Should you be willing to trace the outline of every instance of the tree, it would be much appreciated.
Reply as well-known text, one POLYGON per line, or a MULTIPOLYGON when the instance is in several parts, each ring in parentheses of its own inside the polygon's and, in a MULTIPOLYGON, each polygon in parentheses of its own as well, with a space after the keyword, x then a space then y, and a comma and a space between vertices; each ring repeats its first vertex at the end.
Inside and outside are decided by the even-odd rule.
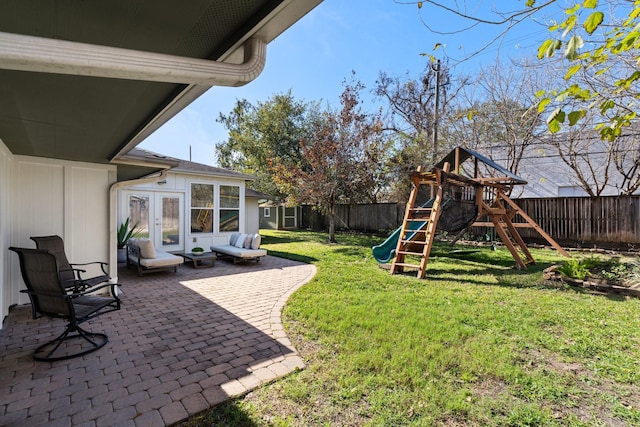
POLYGON ((317 112, 317 105, 295 100, 290 91, 284 94, 276 94, 264 102, 259 102, 254 106, 246 100, 238 100, 234 108, 228 115, 220 114, 218 121, 224 125, 230 133, 227 141, 217 144, 216 149, 219 166, 241 171, 256 176, 255 190, 280 198, 286 197, 275 184, 269 166, 271 158, 278 158, 282 163, 293 164, 299 162, 300 158, 299 140, 309 136, 310 123, 317 112))
POLYGON ((563 132, 552 135, 546 139, 550 145, 555 147, 560 158, 571 170, 579 186, 592 198, 600 197, 608 185, 611 177, 613 151, 611 145, 601 140, 595 132, 591 121, 583 121, 563 132))
POLYGON ((339 203, 374 202, 381 184, 379 172, 385 149, 380 131, 381 127, 379 118, 363 113, 359 106, 360 101, 359 94, 364 87, 360 82, 346 84, 340 99, 341 109, 336 112, 328 108, 323 113, 321 119, 314 122, 311 135, 300 140, 300 159, 295 165, 274 157, 271 168, 281 191, 289 194, 288 202, 293 204, 304 203, 312 204, 329 218, 329 242, 335 242, 335 221, 336 207, 339 203))
POLYGON ((465 90, 458 103, 457 111, 449 115, 446 125, 447 139, 456 141, 456 145, 461 145, 487 153, 494 160, 494 154, 507 169, 517 174, 520 163, 528 148, 537 142, 545 130, 541 115, 535 108, 531 108, 537 101, 534 94, 541 83, 538 76, 545 74, 525 63, 507 65, 497 60, 492 66, 482 68, 476 81, 468 87, 473 87, 473 91, 465 90))
POLYGON ((410 188, 410 175, 419 165, 429 168, 439 160, 442 154, 448 152, 451 147, 433 137, 437 118, 445 115, 450 103, 459 91, 466 83, 466 79, 456 83, 452 78, 446 65, 438 69, 428 62, 418 78, 390 76, 384 72, 379 73, 374 92, 387 106, 384 130, 391 133, 394 140, 393 154, 388 169, 396 185, 392 192, 392 198, 399 201, 408 199, 410 188), (436 80, 439 76, 438 116, 436 116, 436 80))
POLYGON ((610 143, 614 147, 613 158, 613 162, 617 171, 622 175, 623 179, 619 187, 621 194, 626 195, 633 195, 640 187, 640 141, 637 134, 632 131, 627 135, 623 134, 610 143))

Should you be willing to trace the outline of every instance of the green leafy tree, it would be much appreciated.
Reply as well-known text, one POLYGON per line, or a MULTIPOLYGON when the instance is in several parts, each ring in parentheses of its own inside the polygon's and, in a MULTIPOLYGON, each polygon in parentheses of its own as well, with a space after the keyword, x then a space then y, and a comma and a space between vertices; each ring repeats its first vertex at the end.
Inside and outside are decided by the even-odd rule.
POLYGON ((603 120, 596 125, 603 139, 612 140, 621 135, 622 128, 630 125, 637 118, 640 72, 637 67, 640 62, 640 1, 602 2, 595 0, 583 0, 566 9, 565 20, 549 27, 553 37, 547 40, 539 47, 538 58, 549 58, 559 53, 568 63, 565 75, 566 86, 558 90, 538 92, 541 99, 538 110, 552 109, 547 121, 551 132, 557 132, 566 124, 573 126, 587 115, 587 110, 596 109, 603 120), (610 24, 606 24, 608 12, 610 24), (623 15, 622 19, 615 18, 623 15))
POLYGON ((309 137, 310 124, 318 113, 316 104, 295 100, 290 91, 284 94, 276 94, 267 100, 253 105, 246 100, 238 100, 231 113, 219 115, 218 121, 224 125, 229 133, 227 141, 217 144, 216 151, 219 166, 248 173, 257 176, 254 185, 256 190, 283 199, 287 194, 282 194, 278 186, 274 183, 270 166, 272 159, 277 158, 285 164, 294 164, 300 161, 300 152, 299 141, 309 137))
POLYGON ((375 202, 380 188, 384 185, 380 166, 386 151, 382 137, 379 117, 363 113, 360 107, 360 92, 364 87, 359 81, 346 84, 340 99, 341 108, 338 112, 328 109, 323 112, 320 119, 313 122, 310 136, 300 140, 300 159, 295 165, 276 157, 272 165, 272 170, 281 191, 289 194, 288 202, 292 204, 304 203, 313 205, 329 218, 329 242, 335 242, 335 226, 336 206, 342 203, 375 202))
POLYGON ((438 0, 426 0, 415 2, 407 2, 418 6, 418 13, 427 16, 432 9, 444 10, 450 14, 451 20, 442 20, 434 23, 423 17, 423 23, 432 33, 439 34, 444 40, 436 45, 446 56, 446 37, 452 34, 458 34, 474 28, 494 26, 497 30, 485 45, 457 60, 464 61, 494 45, 498 45, 513 28, 525 21, 549 22, 549 16, 561 16, 548 25, 551 37, 540 44, 537 54, 540 59, 558 57, 566 61, 563 72, 564 84, 558 85, 558 89, 547 88, 536 92, 539 98, 538 111, 548 113, 547 120, 549 130, 554 133, 558 132, 565 126, 572 126, 584 119, 591 120, 597 115, 601 116, 594 123, 602 138, 611 140, 621 135, 622 129, 636 121, 637 117, 639 93, 638 89, 640 53, 640 0, 544 0, 527 0, 523 3, 503 2, 486 8, 480 0, 464 0, 457 2, 438 0), (587 111, 595 111, 587 118, 587 111))

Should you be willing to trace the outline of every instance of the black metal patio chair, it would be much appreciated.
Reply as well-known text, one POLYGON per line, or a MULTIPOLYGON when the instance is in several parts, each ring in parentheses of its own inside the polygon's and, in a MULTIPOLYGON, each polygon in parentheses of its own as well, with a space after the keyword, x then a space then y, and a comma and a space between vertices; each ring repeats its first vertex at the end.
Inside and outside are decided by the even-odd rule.
POLYGON ((106 334, 89 332, 80 327, 80 324, 100 315, 120 309, 120 301, 116 294, 116 284, 107 284, 96 286, 88 290, 70 293, 65 289, 59 262, 55 254, 51 251, 45 250, 9 247, 19 255, 21 272, 27 289, 20 291, 28 294, 31 301, 33 318, 46 317, 65 319, 69 323, 63 333, 53 340, 39 346, 33 353, 33 358, 40 361, 51 361, 62 360, 84 355, 97 350, 102 347, 109 341, 106 334), (110 295, 98 295, 93 292, 109 287, 110 295))
POLYGON ((112 280, 106 270, 108 264, 104 262, 75 263, 71 264, 68 260, 65 252, 63 239, 57 235, 51 236, 42 236, 30 237, 36 244, 37 249, 48 250, 54 253, 58 261, 65 289, 70 290, 74 292, 83 290, 112 280), (98 264, 104 274, 88 278, 81 276, 87 271, 79 267, 83 267, 94 264, 98 264))

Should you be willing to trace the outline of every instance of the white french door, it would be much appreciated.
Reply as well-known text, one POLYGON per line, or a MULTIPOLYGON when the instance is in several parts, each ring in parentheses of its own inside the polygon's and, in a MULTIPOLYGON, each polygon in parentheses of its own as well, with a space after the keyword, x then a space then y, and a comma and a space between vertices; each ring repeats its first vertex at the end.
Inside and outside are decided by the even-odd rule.
POLYGON ((184 205, 184 197, 182 193, 137 192, 126 191, 126 215, 131 218, 131 224, 137 224, 140 230, 136 237, 148 237, 158 249, 166 251, 179 251, 184 250, 185 244, 184 223, 183 219, 184 205))

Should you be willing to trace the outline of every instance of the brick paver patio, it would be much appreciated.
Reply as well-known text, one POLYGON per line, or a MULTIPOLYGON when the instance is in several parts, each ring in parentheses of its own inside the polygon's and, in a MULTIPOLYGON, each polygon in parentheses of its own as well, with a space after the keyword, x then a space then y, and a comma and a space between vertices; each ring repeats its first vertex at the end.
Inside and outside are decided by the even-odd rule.
POLYGON ((99 317, 84 324, 87 330, 107 333, 110 341, 105 347, 91 354, 65 361, 35 362, 30 355, 38 344, 54 338, 62 331, 64 324, 61 320, 43 319, 31 320, 30 305, 14 308, 4 322, 0 335, 0 426, 159 426, 172 424, 303 367, 303 362, 286 336, 280 320, 281 309, 291 293, 312 278, 316 271, 314 266, 268 256, 259 262, 236 265, 219 259, 214 268, 197 270, 188 265, 180 266, 177 273, 160 273, 137 277, 131 272, 121 269, 119 280, 122 285, 123 309, 99 317))

